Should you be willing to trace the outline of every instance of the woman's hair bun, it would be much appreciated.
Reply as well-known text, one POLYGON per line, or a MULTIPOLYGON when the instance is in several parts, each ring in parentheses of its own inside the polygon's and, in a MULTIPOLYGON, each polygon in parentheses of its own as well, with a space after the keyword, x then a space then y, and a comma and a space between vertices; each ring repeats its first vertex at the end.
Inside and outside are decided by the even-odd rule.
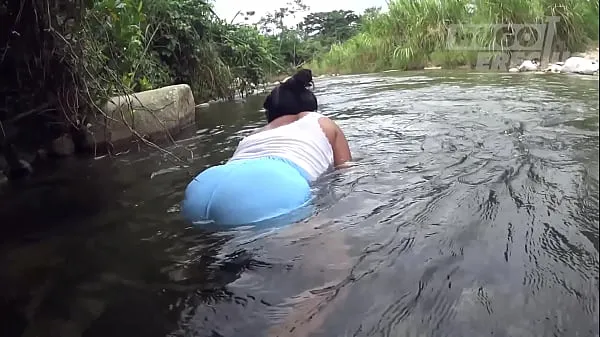
POLYGON ((309 87, 313 84, 312 71, 309 69, 300 69, 298 72, 284 82, 282 85, 291 89, 293 88, 298 89, 304 89, 309 87))

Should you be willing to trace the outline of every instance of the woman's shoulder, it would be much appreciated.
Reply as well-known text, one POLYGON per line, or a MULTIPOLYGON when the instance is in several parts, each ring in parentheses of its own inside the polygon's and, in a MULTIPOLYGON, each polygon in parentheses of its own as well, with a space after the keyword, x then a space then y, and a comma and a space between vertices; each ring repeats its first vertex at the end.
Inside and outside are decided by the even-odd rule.
POLYGON ((317 119, 321 124, 326 123, 324 124, 329 124, 333 122, 330 118, 325 115, 318 112, 312 111, 308 112, 303 112, 301 116, 301 118, 313 119, 317 119))
POLYGON ((332 119, 325 115, 317 112, 312 112, 310 113, 312 117, 318 119, 319 123, 323 128, 332 129, 337 129, 337 125, 332 119))

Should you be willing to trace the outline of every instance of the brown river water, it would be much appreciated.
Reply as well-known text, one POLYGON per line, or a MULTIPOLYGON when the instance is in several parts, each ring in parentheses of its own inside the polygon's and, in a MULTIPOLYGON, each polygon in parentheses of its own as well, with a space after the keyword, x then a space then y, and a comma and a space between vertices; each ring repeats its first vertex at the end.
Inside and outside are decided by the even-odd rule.
POLYGON ((14 230, 4 236, 0 247, 1 337, 239 336, 244 337, 273 336, 507 336, 598 336, 599 288, 599 125, 599 77, 587 76, 475 73, 435 71, 415 73, 387 73, 316 79, 316 90, 321 112, 337 121, 346 133, 357 165, 325 175, 315 187, 318 211, 307 220, 276 230, 239 229, 221 232, 191 227, 180 219, 178 204, 188 181, 202 169, 228 160, 240 138, 263 124, 262 95, 199 109, 196 126, 168 149, 188 161, 187 167, 177 168, 162 152, 147 152, 94 160, 71 159, 53 164, 61 169, 16 188, 0 185, 1 221, 14 230))

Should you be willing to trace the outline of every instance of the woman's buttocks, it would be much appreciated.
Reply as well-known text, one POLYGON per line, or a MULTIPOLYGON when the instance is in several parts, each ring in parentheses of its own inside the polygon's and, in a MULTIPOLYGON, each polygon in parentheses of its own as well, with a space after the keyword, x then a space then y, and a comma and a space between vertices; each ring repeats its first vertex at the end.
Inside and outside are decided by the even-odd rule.
POLYGON ((299 167, 290 161, 284 158, 272 156, 268 156, 260 158, 233 160, 223 165, 229 173, 230 180, 234 180, 248 186, 255 186, 260 189, 264 186, 268 186, 282 184, 296 188, 301 186, 310 188, 306 175, 299 167))
POLYGON ((310 185, 300 169, 290 162, 280 158, 264 157, 265 158, 246 159, 230 161, 226 164, 212 167, 202 172, 188 185, 182 211, 187 218, 192 221, 211 220, 222 225, 237 225, 250 224, 285 214, 292 211, 305 204, 310 198, 310 185))

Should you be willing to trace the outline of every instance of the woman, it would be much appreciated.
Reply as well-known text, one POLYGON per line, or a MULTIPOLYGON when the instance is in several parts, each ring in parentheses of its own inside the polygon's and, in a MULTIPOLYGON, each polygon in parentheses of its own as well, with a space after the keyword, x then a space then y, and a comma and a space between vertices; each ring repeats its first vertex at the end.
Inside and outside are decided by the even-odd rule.
POLYGON ((219 225, 249 225, 276 218, 288 214, 309 204, 311 197, 310 184, 331 167, 341 165, 351 160, 351 153, 346 139, 340 128, 330 119, 317 113, 317 101, 315 96, 308 88, 312 83, 312 71, 303 69, 273 89, 266 99, 263 105, 266 111, 267 125, 241 141, 232 157, 227 163, 206 169, 191 181, 186 189, 182 209, 183 216, 192 222, 213 222, 219 225))

